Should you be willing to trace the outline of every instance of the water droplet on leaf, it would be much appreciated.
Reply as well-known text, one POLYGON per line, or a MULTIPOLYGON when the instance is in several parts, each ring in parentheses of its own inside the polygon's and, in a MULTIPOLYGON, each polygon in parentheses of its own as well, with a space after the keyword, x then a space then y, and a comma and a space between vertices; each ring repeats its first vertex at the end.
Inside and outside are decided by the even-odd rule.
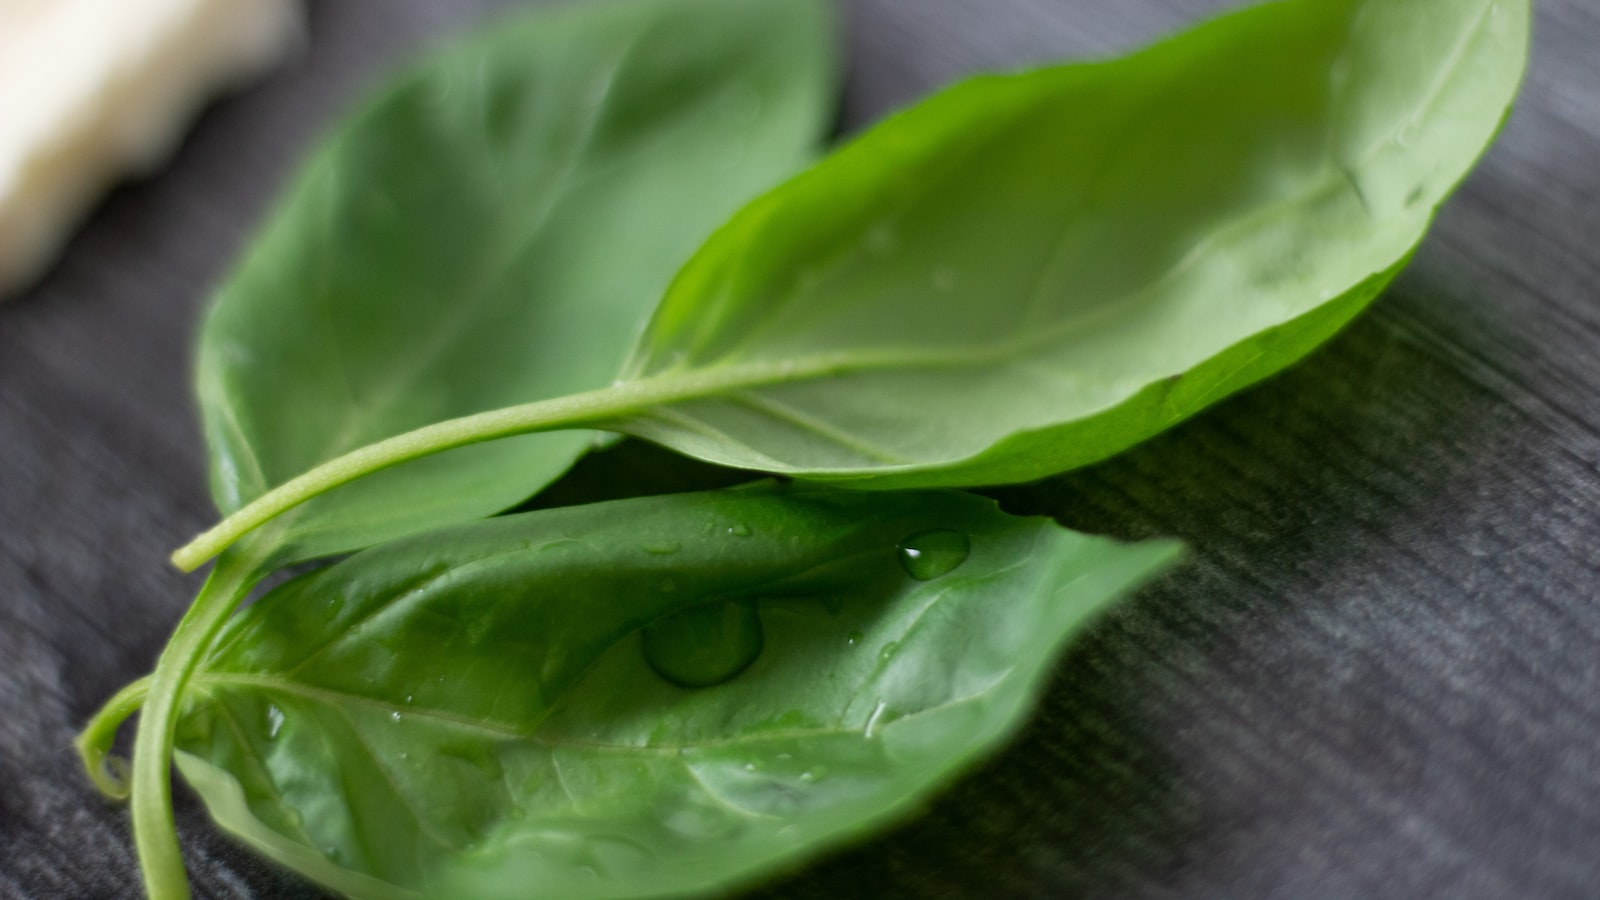
POLYGON ((825 779, 829 771, 827 767, 823 765, 814 765, 803 772, 800 776, 800 780, 807 783, 814 783, 825 779))
POLYGON ((269 704, 266 709, 267 726, 268 724, 267 735, 268 739, 275 739, 284 724, 285 716, 281 709, 275 705, 269 704))
POLYGON ((750 527, 743 523, 736 523, 726 529, 729 535, 740 537, 747 537, 751 535, 752 531, 750 527))
POLYGON ((857 645, 864 638, 864 634, 858 630, 852 630, 847 637, 847 643, 852 646, 857 645))
POLYGON ((644 659, 656 673, 669 682, 685 688, 703 688, 723 683, 736 676, 756 660, 764 646, 763 627, 754 603, 720 601, 696 606, 672 614, 646 627, 642 633, 644 659))
POLYGON ((967 558, 970 552, 970 540, 965 534, 946 530, 932 530, 916 534, 901 541, 898 546, 899 558, 902 566, 909 575, 917 580, 928 581, 946 574, 960 566, 967 558))

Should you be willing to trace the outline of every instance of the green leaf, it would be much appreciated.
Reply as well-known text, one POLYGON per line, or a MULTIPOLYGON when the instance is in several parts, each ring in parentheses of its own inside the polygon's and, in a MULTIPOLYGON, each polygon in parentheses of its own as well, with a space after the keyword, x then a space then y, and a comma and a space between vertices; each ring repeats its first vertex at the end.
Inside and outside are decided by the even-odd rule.
POLYGON ((1173 562, 1179 550, 1170 542, 1124 545, 1001 514, 989 500, 957 493, 871 494, 768 487, 633 500, 505 517, 385 545, 280 587, 236 618, 194 680, 178 735, 180 767, 224 827, 320 883, 356 896, 611 897, 701 891, 741 882, 910 812, 921 797, 1009 735, 1027 710, 1057 649, 1093 614, 1173 562))
MULTIPOLYGON (((202 333, 198 377, 216 503, 230 513, 286 478, 349 450, 434 421, 609 384, 672 276, 710 232, 741 204, 807 163, 830 120, 834 83, 831 18, 822 0, 629 0, 582 5, 508 19, 429 58, 381 93, 321 146, 217 299, 202 333)), ((593 436, 575 431, 471 448, 407 466, 319 499, 279 526, 274 564, 344 551, 441 524, 481 517, 514 504, 556 477, 581 454, 593 436)))
POLYGON ((384 468, 476 442, 582 426, 629 433, 714 463, 876 488, 994 484, 1028 480, 1097 461, 1137 443, 1304 356, 1370 303, 1410 258, 1440 205, 1496 134, 1526 68, 1530 0, 1286 0, 1226 16, 1120 60, 972 80, 896 115, 793 180, 745 207, 685 266, 662 302, 622 379, 609 388, 436 423, 327 463, 287 482, 173 554, 175 564, 190 570, 248 532, 310 498, 384 468))
POLYGON ((971 81, 893 117, 795 180, 747 207, 695 257, 666 296, 629 371, 641 391, 663 399, 609 424, 712 462, 816 478, 875 479, 874 487, 1003 483, 1035 478, 1108 457, 1302 357, 1368 304, 1408 259, 1440 204, 1495 135, 1525 69, 1530 11, 1527 0, 1295 0, 1234 13, 1121 60, 971 81))

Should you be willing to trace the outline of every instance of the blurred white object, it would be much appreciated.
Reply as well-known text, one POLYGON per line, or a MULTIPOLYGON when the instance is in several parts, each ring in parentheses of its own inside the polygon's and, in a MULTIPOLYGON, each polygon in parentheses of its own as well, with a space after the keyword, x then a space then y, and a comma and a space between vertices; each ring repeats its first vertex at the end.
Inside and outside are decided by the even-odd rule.
POLYGON ((262 73, 282 57, 300 33, 299 0, 0 0, 0 298, 25 287, 51 263, 74 227, 100 193, 121 175, 143 173, 158 165, 177 144, 186 125, 209 96, 262 73))

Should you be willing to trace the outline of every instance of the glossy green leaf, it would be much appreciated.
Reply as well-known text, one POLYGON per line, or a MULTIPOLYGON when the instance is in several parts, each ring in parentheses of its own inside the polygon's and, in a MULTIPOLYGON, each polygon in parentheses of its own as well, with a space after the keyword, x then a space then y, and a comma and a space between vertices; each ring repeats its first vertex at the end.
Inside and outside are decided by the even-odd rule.
POLYGON ((1035 478, 1105 458, 1300 358, 1365 306, 1409 258, 1438 207, 1495 135, 1525 69, 1530 11, 1527 0, 1291 0, 1232 14, 1121 60, 970 81, 892 118, 784 187, 748 206, 697 255, 666 296, 629 371, 653 405, 621 417, 614 426, 714 462, 812 477, 874 479, 877 487, 998 483, 1035 478))
POLYGON ((764 487, 623 501, 501 518, 385 545, 282 586, 237 618, 194 680, 178 736, 180 767, 224 827, 322 884, 356 896, 617 897, 702 891, 741 882, 899 816, 1017 727, 1060 645, 1093 614, 1175 560, 1171 542, 1125 545, 1068 532, 1045 520, 1009 518, 981 497, 943 492, 876 495, 764 487))
POLYGON ((606 389, 434 424, 313 469, 235 514, 173 555, 176 564, 191 569, 241 536, 310 497, 402 462, 478 441, 576 427, 594 427, 642 436, 714 463, 879 488, 996 484, 1037 478, 1109 457, 1303 357, 1366 306, 1407 262, 1443 200, 1483 152, 1507 112, 1526 64, 1529 0, 1286 0, 1228 15, 1121 60, 972 80, 891 118, 798 177, 747 206, 710 239, 674 282, 621 380, 606 389))
MULTIPOLYGON (((829 124, 834 82, 830 17, 822 0, 626 0, 576 5, 508 19, 429 58, 382 93, 324 143, 217 298, 202 333, 198 377, 217 505, 229 513, 287 477, 354 448, 437 420, 608 385, 674 273, 713 229, 744 202, 805 164, 829 124)), ((348 550, 425 528, 487 515, 514 504, 563 472, 593 438, 577 431, 472 448, 403 467, 309 503, 267 539, 280 545, 277 563, 348 550)))

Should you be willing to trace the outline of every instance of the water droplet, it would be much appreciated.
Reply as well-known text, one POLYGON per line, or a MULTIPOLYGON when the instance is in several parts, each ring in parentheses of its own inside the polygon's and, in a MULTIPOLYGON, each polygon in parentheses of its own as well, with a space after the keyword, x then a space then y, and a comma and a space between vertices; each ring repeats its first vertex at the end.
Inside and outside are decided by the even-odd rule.
POLYGON ((414 701, 414 694, 408 694, 405 699, 406 704, 411 705, 414 701))
POLYGON ((323 609, 323 616, 326 621, 331 621, 336 618, 341 611, 344 602, 341 596, 334 594, 329 597, 323 609))
POLYGON ((641 545, 641 549, 645 552, 654 555, 670 555, 678 553, 681 549, 681 544, 676 541, 664 541, 662 542, 649 543, 641 545))
POLYGON ((802 772, 800 776, 800 781, 808 783, 814 783, 822 780, 826 778, 829 770, 825 765, 815 765, 802 772))
POLYGON ((754 772, 758 770, 756 764, 752 762, 753 763, 746 763, 744 766, 744 770, 748 772, 754 772))
POLYGON ((947 530, 930 530, 913 535, 899 542, 898 548, 901 565, 910 576, 918 580, 928 581, 946 574, 960 566, 967 558, 970 552, 970 540, 965 534, 947 530))
POLYGON ((899 647, 899 643, 892 641, 882 647, 879 654, 879 660, 887 662, 893 658, 898 651, 899 647))
POLYGON ((718 601, 692 607, 672 614, 646 627, 642 633, 644 659, 655 672, 669 682, 687 688, 703 688, 723 683, 738 675, 756 660, 764 647, 764 634, 759 614, 753 602, 718 601))
POLYGON ((956 272, 953 268, 941 266, 935 269, 931 279, 933 288, 937 293, 944 294, 952 293, 958 285, 958 277, 956 272))
POLYGON ((747 537, 752 534, 752 530, 747 524, 741 523, 737 523, 727 528, 727 534, 739 537, 747 537))
POLYGON ((393 722, 398 723, 402 720, 402 714, 397 710, 393 710, 395 711, 391 711, 390 717, 393 722))
POLYGON ((285 720, 285 716, 281 709, 275 705, 269 704, 266 709, 266 715, 268 726, 267 735, 268 739, 275 739, 283 725, 285 720))
POLYGON ((858 630, 852 630, 847 637, 847 643, 852 646, 859 644, 864 637, 864 634, 858 630))
POLYGON ((399 759, 404 760, 408 760, 409 756, 408 752, 402 751, 398 753, 399 759))

